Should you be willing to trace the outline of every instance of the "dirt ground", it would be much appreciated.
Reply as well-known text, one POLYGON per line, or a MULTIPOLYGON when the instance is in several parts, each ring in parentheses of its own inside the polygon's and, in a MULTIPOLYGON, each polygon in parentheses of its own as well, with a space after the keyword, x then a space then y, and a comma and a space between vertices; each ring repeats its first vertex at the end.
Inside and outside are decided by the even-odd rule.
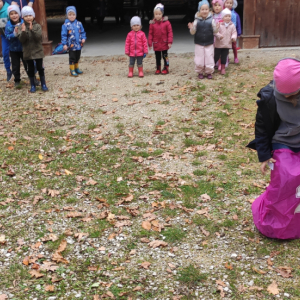
MULTIPOLYGON (((38 88, 37 94, 30 94, 28 80, 23 74, 22 89, 16 90, 11 82, 1 81, 0 124, 1 159, 0 176, 0 299, 95 299, 174 299, 300 299, 299 241, 279 241, 266 238, 257 231, 252 221, 251 202, 264 191, 269 181, 269 175, 260 175, 256 153, 244 147, 254 138, 254 126, 257 92, 271 80, 274 67, 280 58, 298 55, 297 51, 283 49, 278 51, 243 51, 239 53, 240 65, 230 64, 225 77, 215 73, 213 80, 198 80, 194 70, 193 53, 170 55, 170 74, 155 76, 155 55, 150 55, 144 60, 145 78, 138 78, 136 69, 135 78, 127 79, 128 59, 124 56, 83 58, 80 64, 84 74, 75 79, 69 76, 67 56, 47 57, 45 61, 45 72, 49 92, 44 93, 38 88)), ((0 76, 5 77, 3 69, 0 76)))

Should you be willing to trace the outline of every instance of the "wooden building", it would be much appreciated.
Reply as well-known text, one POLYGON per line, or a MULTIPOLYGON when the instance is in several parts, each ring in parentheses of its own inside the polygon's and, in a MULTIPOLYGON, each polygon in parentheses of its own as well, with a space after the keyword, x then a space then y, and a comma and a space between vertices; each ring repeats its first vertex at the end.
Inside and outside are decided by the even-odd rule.
POLYGON ((264 47, 277 47, 300 46, 300 0, 244 0, 244 10, 243 33, 241 40, 241 46, 246 49, 264 47))
MULTIPOLYGON (((243 33, 240 42, 240 46, 245 49, 264 47, 275 47, 300 46, 300 0, 239 0, 239 5, 243 7, 243 33)), ((53 6, 67 5, 67 0, 35 0, 33 7, 36 13, 36 21, 42 26, 43 32, 43 41, 44 51, 46 55, 51 55, 52 51, 52 43, 48 38, 48 33, 46 13, 46 7, 50 9, 49 5, 53 6)), ((131 2, 131 0, 127 0, 127 2, 131 2)))

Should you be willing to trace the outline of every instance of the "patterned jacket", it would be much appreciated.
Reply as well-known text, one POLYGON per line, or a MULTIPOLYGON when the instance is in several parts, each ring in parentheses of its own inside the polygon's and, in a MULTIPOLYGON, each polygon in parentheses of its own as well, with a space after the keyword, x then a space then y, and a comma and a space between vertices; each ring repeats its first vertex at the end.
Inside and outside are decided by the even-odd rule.
POLYGON ((76 20, 72 22, 67 19, 66 19, 64 24, 62 26, 61 36, 62 38, 61 43, 62 41, 62 45, 67 45, 69 50, 70 51, 82 50, 82 39, 86 40, 86 34, 84 29, 82 23, 76 20))
POLYGON ((5 29, 5 36, 6 38, 9 42, 9 50, 13 52, 22 52, 23 48, 21 43, 17 37, 17 33, 15 33, 15 27, 23 24, 24 22, 22 18, 20 22, 20 23, 13 25, 10 20, 7 23, 5 29))

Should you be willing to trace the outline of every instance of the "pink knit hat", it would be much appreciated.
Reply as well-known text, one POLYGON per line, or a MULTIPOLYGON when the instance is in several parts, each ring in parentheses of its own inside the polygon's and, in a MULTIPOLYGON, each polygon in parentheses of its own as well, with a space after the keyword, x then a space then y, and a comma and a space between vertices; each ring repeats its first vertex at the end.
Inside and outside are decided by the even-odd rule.
POLYGON ((281 60, 280 60, 275 68, 274 73, 274 78, 276 89, 280 94, 287 95, 297 93, 300 89, 300 62, 298 59, 290 58, 286 58, 281 60))
POLYGON ((223 7, 223 0, 214 0, 212 1, 212 5, 213 5, 217 3, 219 3, 219 5, 223 7))

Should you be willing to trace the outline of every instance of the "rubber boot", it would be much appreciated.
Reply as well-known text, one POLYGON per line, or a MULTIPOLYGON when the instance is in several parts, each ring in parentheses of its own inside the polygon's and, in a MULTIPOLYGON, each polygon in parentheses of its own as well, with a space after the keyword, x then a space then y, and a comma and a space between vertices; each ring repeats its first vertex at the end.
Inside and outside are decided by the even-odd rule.
POLYGON ((161 74, 161 66, 157 66, 157 71, 156 69, 155 75, 157 75, 161 74))
POLYGON ((235 63, 239 63, 239 61, 237 55, 237 46, 236 42, 233 42, 232 45, 232 47, 234 55, 234 61, 235 63))
POLYGON ((164 75, 169 74, 169 66, 165 66, 162 71, 161 73, 164 75))
POLYGON ((40 76, 41 83, 41 87, 44 92, 48 91, 48 89, 46 85, 45 76, 41 77, 40 76))
POLYGON ((75 65, 70 65, 70 75, 75 77, 79 76, 78 75, 75 70, 75 65))
POLYGON ((34 77, 31 77, 29 78, 30 80, 31 89, 30 87, 30 93, 35 93, 36 91, 36 87, 34 77))
POLYGON ((82 72, 79 68, 79 63, 76 63, 75 66, 75 71, 78 75, 83 74, 83 70, 82 72))
POLYGON ((225 75, 226 71, 225 70, 225 64, 222 64, 221 67, 221 75, 225 75))
POLYGON ((134 67, 130 66, 129 65, 129 69, 128 78, 132 78, 133 77, 133 73, 134 67))
POLYGON ((139 77, 142 78, 144 77, 143 68, 143 66, 139 66, 138 69, 139 73, 139 77))
POLYGON ((9 68, 9 70, 7 70, 7 82, 9 82, 12 76, 12 72, 9 68))
POLYGON ((218 70, 221 71, 221 59, 219 59, 218 64, 218 70))

